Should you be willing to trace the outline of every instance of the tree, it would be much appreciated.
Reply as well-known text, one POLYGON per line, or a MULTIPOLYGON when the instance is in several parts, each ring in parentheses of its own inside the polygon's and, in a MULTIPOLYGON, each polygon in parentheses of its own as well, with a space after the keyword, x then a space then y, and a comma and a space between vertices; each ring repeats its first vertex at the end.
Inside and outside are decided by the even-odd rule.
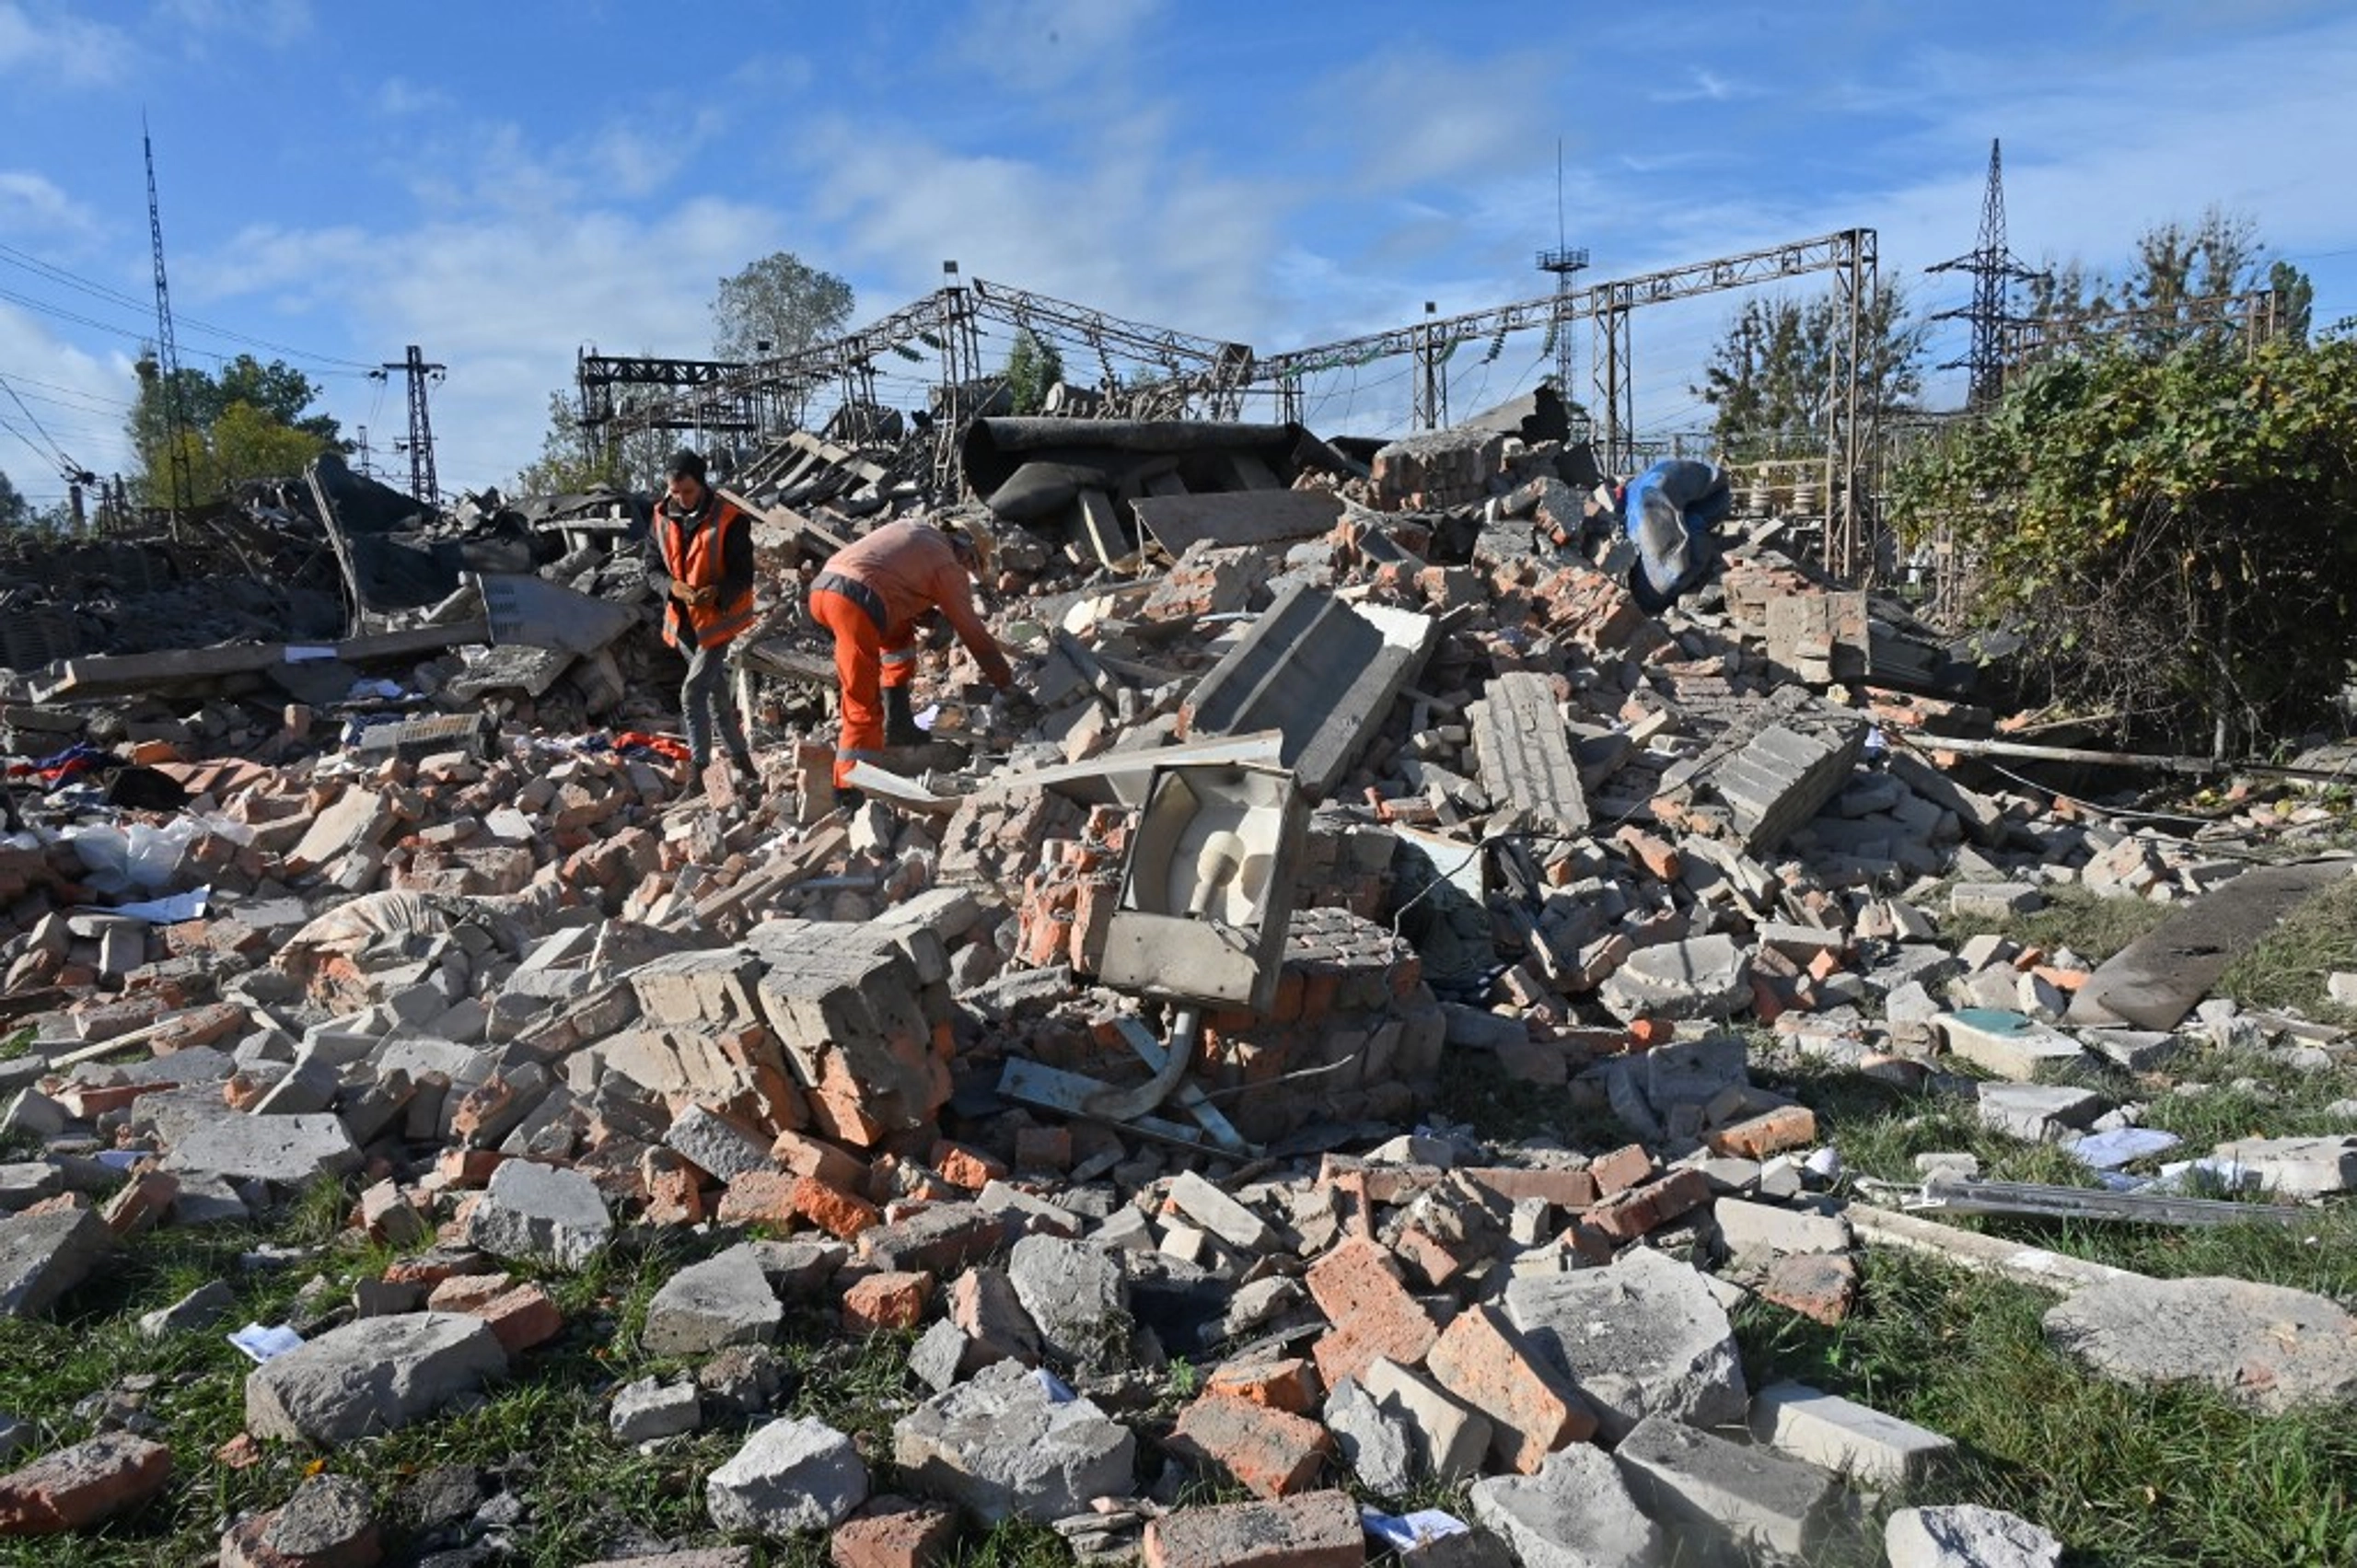
POLYGON ((2277 332, 2296 344, 2305 344, 2310 338, 2314 299, 2314 284, 2305 272, 2286 261, 2276 260, 2270 268, 2269 285, 2275 295, 2275 323, 2277 332))
MULTIPOLYGON (((182 444, 196 505, 220 498, 250 480, 294 475, 324 450, 348 450, 333 416, 307 412, 321 389, 304 374, 278 360, 265 365, 243 354, 224 365, 218 376, 183 366, 170 386, 177 389, 185 427, 182 444)), ((168 505, 173 497, 168 389, 155 357, 146 355, 137 365, 141 386, 128 424, 139 471, 134 484, 146 505, 168 505)))
POLYGON ((2302 344, 2280 338, 2243 354, 2194 340, 2159 355, 2125 341, 2027 368, 1985 417, 1957 426, 1952 440, 1899 470, 1892 515, 1910 542, 1945 529, 1978 569, 1973 620, 2019 633, 2038 693, 2084 715, 2111 718, 2125 734, 2222 755, 2328 718, 2357 640, 2357 341, 2302 344))
POLYGON ((1016 416, 1038 414, 1045 405, 1049 390, 1063 379, 1064 368, 1059 349, 1026 327, 1017 330, 1004 373, 1016 416))
POLYGON ((626 433, 603 452, 582 420, 575 395, 562 389, 548 394, 549 428, 544 433, 540 454, 500 488, 509 496, 576 494, 605 487, 649 493, 659 489, 667 459, 680 444, 677 433, 643 429, 626 433))
MULTIPOLYGON (((1750 461, 1822 452, 1830 430, 1829 397, 1839 307, 1830 292, 1803 302, 1784 296, 1747 300, 1706 366, 1704 385, 1689 389, 1716 409, 1714 431, 1721 452, 1732 460, 1750 461)), ((1876 415, 1903 410, 1921 393, 1926 325, 1908 319, 1904 291, 1895 283, 1878 291, 1861 321, 1861 404, 1876 415)))
MULTIPOLYGON (((2030 280, 2026 292, 2027 314, 2034 319, 2062 324, 2128 309, 2142 313, 2125 337, 2136 351, 2159 356, 2189 343, 2234 343, 2239 324, 2200 319, 2196 303, 2270 288, 2276 292, 2275 329, 2299 343, 2308 337, 2314 287, 2301 269, 2280 260, 2263 266, 2265 248, 2250 217, 2212 204, 2194 225, 2173 219, 2149 226, 2135 238, 2131 269, 2116 281, 2075 260, 2058 264, 2049 259, 2045 276, 2030 280)), ((2057 332, 2049 341, 2074 342, 2074 333, 2057 332)))
POLYGON ((837 275, 815 270, 790 252, 779 251, 752 262, 737 274, 720 280, 712 310, 714 325, 714 354, 717 359, 737 361, 788 354, 845 333, 854 306, 852 287, 837 275))
POLYGON ((17 489, 5 470, 0 470, 0 532, 13 532, 22 528, 32 519, 32 509, 28 500, 17 489))

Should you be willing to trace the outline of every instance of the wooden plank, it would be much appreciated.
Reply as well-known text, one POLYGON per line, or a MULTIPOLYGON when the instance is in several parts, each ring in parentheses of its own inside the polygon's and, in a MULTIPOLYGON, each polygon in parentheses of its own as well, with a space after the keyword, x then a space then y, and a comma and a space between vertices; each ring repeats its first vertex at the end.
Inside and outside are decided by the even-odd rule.
POLYGON ((1174 558, 1198 540, 1208 540, 1220 546, 1256 545, 1310 538, 1329 531, 1342 516, 1342 499, 1329 492, 1277 489, 1142 496, 1132 504, 1140 527, 1174 558))
POLYGON ((36 691, 38 701, 135 694, 184 682, 260 671, 281 664, 303 662, 288 658, 290 649, 322 647, 331 658, 352 663, 431 652, 459 645, 490 642, 491 628, 487 620, 479 616, 463 621, 364 635, 331 644, 270 644, 237 645, 140 655, 99 656, 64 661, 60 676, 36 691))

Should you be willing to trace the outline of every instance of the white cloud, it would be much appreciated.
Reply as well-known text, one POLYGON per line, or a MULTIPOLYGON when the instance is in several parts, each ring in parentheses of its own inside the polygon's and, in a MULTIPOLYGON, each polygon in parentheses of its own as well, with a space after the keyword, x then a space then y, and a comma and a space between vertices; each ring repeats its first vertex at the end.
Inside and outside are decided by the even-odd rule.
POLYGON ((41 441, 41 430, 75 462, 105 474, 128 467, 130 453, 122 430, 127 403, 135 392, 136 380, 128 354, 92 354, 58 336, 40 316, 0 301, 0 364, 39 422, 39 430, 13 401, 0 396, 0 415, 23 431, 24 439, 0 432, 0 470, 6 470, 21 492, 40 502, 63 496, 65 483, 41 441))
POLYGON ((120 29, 102 22, 95 22, 53 6, 19 5, 11 0, 0 0, 0 78, 20 78, 23 82, 56 87, 87 87, 113 82, 122 75, 135 50, 131 38, 120 29))
POLYGON ((94 237, 99 227, 93 213, 45 177, 30 170, 0 170, 0 233, 30 245, 53 250, 60 246, 71 246, 94 237))
POLYGON ((417 84, 403 76, 396 75, 384 79, 375 94, 376 108, 383 114, 396 118, 444 114, 457 107, 450 96, 441 88, 417 84))
POLYGON ((1353 181, 1363 190, 1388 192, 1475 178, 1513 163, 1529 164, 1551 159, 1556 132, 1534 123, 1534 108, 1548 104, 1561 64, 1542 51, 1524 50, 1481 58, 1453 57, 1419 43, 1385 48, 1309 87, 1300 118, 1313 140, 1348 146, 1353 157, 1353 181))

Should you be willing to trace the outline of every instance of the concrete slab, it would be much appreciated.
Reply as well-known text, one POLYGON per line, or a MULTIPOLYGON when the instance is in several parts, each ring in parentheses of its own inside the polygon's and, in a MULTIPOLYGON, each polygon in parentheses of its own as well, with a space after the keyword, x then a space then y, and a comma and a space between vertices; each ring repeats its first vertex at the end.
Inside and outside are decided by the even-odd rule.
POLYGON ((2329 860, 2253 870, 2200 897, 2099 966, 2080 990, 2066 1017, 2070 1022, 2099 1028, 2123 1021, 2144 1029, 2173 1030, 2231 964, 2270 933, 2291 912, 2310 898, 2357 873, 2357 860, 2329 860))
POLYGON ((1840 1482, 1832 1472, 1656 1415, 1647 1417, 1615 1448, 1614 1457, 1642 1506, 1675 1534, 1699 1532, 1707 1539, 1719 1535, 1806 1560, 1823 1534, 1840 1482))
POLYGON ((1793 1457, 1874 1485, 1900 1484, 1917 1481, 1955 1456, 1957 1445, 1951 1438, 1843 1398, 1788 1380, 1761 1390, 1754 1400, 1748 1424, 1755 1439, 1793 1457))
POLYGON ((1591 817, 1552 677, 1532 671, 1503 673, 1491 680, 1481 700, 1468 707, 1468 719, 1482 786, 1497 814, 1490 830, 1518 827, 1573 836, 1586 831, 1591 817))

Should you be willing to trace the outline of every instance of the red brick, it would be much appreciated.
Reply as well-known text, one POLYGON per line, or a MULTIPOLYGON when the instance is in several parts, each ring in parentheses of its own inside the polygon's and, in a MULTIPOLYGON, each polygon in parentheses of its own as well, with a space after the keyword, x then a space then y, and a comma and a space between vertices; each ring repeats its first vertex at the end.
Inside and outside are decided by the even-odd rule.
POLYGON ((1446 1391, 1488 1415, 1492 1424, 1492 1453, 1496 1462, 1525 1475, 1537 1472, 1546 1455, 1572 1442, 1587 1440, 1596 1431, 1596 1420, 1580 1395, 1524 1343, 1494 1306, 1484 1303, 1465 1309, 1442 1333, 1426 1358, 1427 1368, 1446 1391))
POLYGON ((1314 1347, 1319 1376, 1329 1388, 1380 1356, 1411 1366, 1422 1358, 1438 1333, 1429 1316, 1397 1277, 1389 1252, 1369 1238, 1353 1237, 1337 1245, 1308 1269, 1306 1283, 1314 1301, 1335 1328, 1314 1347))
POLYGON ((966 1145, 944 1140, 936 1143, 931 1152, 929 1162, 945 1180, 969 1192, 980 1192, 991 1180, 1003 1179, 1010 1173, 1004 1164, 981 1152, 966 1145))
POLYGON ((843 1241, 855 1239, 861 1232, 881 1221, 880 1212, 873 1205, 822 1180, 807 1176, 798 1179, 792 1194, 793 1212, 843 1241))
POLYGON ((1274 1501, 1184 1508, 1149 1521, 1144 1539, 1144 1559, 1146 1568, 1363 1568, 1366 1562, 1364 1538, 1356 1504, 1348 1493, 1322 1491, 1274 1501))
POLYGON ((1599 1194, 1596 1178, 1589 1170, 1578 1169, 1498 1167, 1471 1167, 1462 1173, 1476 1185, 1512 1202, 1533 1198, 1541 1199, 1558 1208, 1567 1210, 1582 1210, 1596 1202, 1599 1194))
POLYGON ((1426 1286, 1436 1289, 1444 1287, 1463 1270, 1464 1263, 1436 1237, 1420 1226, 1410 1226, 1401 1231, 1395 1244, 1395 1252, 1426 1286))
POLYGON ((935 1284, 933 1275, 920 1272, 883 1272, 858 1280, 843 1292, 842 1318, 844 1328, 858 1333, 914 1328, 922 1321, 935 1284))
POLYGON ((1648 1180, 1653 1174, 1653 1158, 1643 1145, 1632 1144, 1593 1160, 1587 1169, 1601 1197, 1610 1197, 1635 1188, 1648 1180))
POLYGON ((1783 1106, 1706 1134, 1705 1142, 1714 1154, 1760 1161, 1776 1153, 1814 1145, 1818 1133, 1813 1111, 1805 1106, 1783 1106))
POLYGON ((470 1314, 508 1289, 513 1282, 511 1274, 502 1272, 480 1274, 450 1274, 435 1283, 429 1293, 426 1305, 430 1310, 470 1314))
POLYGON ((495 1150, 454 1148, 444 1149, 437 1157, 435 1170, 447 1187, 477 1188, 486 1185, 491 1176, 506 1156, 495 1150))
POLYGON ((714 1215, 721 1224, 730 1225, 762 1225, 781 1230, 790 1228, 802 1211, 796 1206, 796 1191, 804 1178, 784 1172, 749 1171, 732 1179, 721 1192, 714 1215))
POLYGON ((1616 836, 1616 841, 1656 879, 1666 882, 1678 881, 1682 870, 1682 861, 1675 847, 1663 839, 1648 833, 1632 824, 1623 827, 1616 836))
POLYGON ((179 1051, 213 1044, 243 1030, 250 1020, 247 1010, 233 1004, 218 1003, 194 1007, 171 1018, 150 1041, 150 1050, 157 1056, 168 1055, 179 1051))
POLYGON ((464 1309, 485 1321, 510 1357, 553 1339, 564 1329, 561 1311, 541 1285, 528 1282, 515 1284, 464 1309))
POLYGON ((1173 1452, 1193 1459, 1263 1498, 1275 1498, 1307 1490, 1316 1482, 1328 1451, 1329 1437, 1317 1421, 1213 1391, 1204 1394, 1182 1411, 1167 1445, 1173 1452))
POLYGON ((140 1173, 109 1200, 100 1213, 103 1220, 117 1237, 126 1239, 147 1231, 161 1221, 179 1194, 180 1183, 177 1177, 158 1169, 140 1173))
POLYGON ((1710 1191, 1706 1179, 1697 1170, 1687 1168, 1674 1171, 1659 1180, 1622 1193, 1585 1213, 1582 1227, 1616 1243, 1630 1241, 1679 1217, 1709 1201, 1710 1191))
POLYGON ((108 1433, 47 1456, 0 1479, 0 1537, 47 1535, 79 1529, 140 1504, 159 1492, 168 1481, 173 1466, 168 1447, 126 1433, 108 1433))
POLYGON ((1225 1365, 1214 1370, 1205 1383, 1206 1392, 1239 1399, 1291 1413, 1307 1415, 1316 1408, 1318 1388, 1309 1361, 1295 1357, 1271 1361, 1225 1365))
POLYGON ((946 1505, 888 1495, 872 1498, 859 1512, 836 1527, 828 1544, 831 1568, 932 1568, 947 1560, 958 1532, 957 1511, 946 1505))
POLYGON ((1775 1258, 1759 1289, 1761 1297, 1828 1325, 1840 1325, 1854 1308, 1859 1283, 1855 1260, 1844 1254, 1793 1254, 1775 1258))

